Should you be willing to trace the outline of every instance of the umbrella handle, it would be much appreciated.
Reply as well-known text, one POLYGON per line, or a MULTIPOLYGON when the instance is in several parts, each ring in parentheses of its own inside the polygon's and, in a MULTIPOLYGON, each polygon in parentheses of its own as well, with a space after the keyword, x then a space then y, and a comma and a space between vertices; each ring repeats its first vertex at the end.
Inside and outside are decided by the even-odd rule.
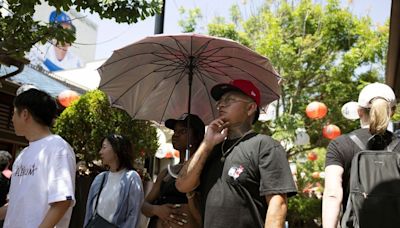
POLYGON ((185 152, 185 161, 188 161, 189 159, 190 153, 188 147, 185 152))

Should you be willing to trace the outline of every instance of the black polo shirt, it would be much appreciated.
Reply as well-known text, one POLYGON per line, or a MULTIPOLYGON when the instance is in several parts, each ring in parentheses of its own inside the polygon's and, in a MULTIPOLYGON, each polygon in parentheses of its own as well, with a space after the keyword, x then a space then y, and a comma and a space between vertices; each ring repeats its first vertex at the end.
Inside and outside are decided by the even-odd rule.
MULTIPOLYGON (((265 220, 268 206, 267 207, 265 196, 275 194, 281 194, 285 193, 291 196, 297 192, 291 173, 284 149, 279 143, 268 136, 252 133, 245 137, 240 143, 236 145, 223 162, 221 160, 222 155, 221 144, 215 146, 204 167, 201 177, 201 183, 199 188, 202 198, 203 226, 208 228, 229 227, 238 227, 245 228, 264 227, 265 220)), ((236 143, 237 139, 225 141, 224 151, 228 150, 232 145, 236 143)))

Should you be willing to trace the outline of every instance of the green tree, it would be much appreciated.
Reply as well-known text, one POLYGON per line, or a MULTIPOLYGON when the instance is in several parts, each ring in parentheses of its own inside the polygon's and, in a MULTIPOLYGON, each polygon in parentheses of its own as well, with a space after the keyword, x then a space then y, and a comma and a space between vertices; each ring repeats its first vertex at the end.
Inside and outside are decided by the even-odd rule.
POLYGON ((180 7, 179 10, 179 14, 186 18, 178 20, 178 25, 182 28, 182 32, 185 33, 190 33, 195 31, 197 26, 197 20, 201 19, 202 17, 200 8, 196 7, 197 8, 187 10, 183 7, 180 7), (187 16, 186 14, 187 12, 187 16))
MULTIPOLYGON (((261 54, 268 57, 282 77, 282 96, 276 109, 281 109, 279 117, 273 121, 264 123, 256 127, 260 130, 269 131, 280 140, 295 141, 295 130, 299 127, 305 127, 311 138, 311 147, 326 146, 329 141, 322 137, 322 127, 329 122, 338 125, 343 132, 348 132, 359 126, 357 121, 346 120, 341 114, 341 106, 350 100, 357 100, 358 91, 368 82, 382 81, 388 42, 388 24, 381 26, 374 27, 371 20, 368 16, 359 18, 352 14, 348 9, 340 7, 339 0, 328 0, 325 6, 315 4, 310 0, 300 0, 289 4, 285 1, 267 1, 256 14, 244 20, 237 11, 237 7, 232 8, 234 23, 229 22, 219 19, 217 23, 208 24, 208 31, 210 35, 226 37, 240 42, 261 54), (311 120, 305 116, 305 108, 310 102, 316 100, 325 103, 329 109, 328 115, 321 120, 311 120)), ((291 156, 303 150, 292 146, 288 151, 291 156)))
MULTIPOLYGON (((34 44, 38 42, 44 43, 50 40, 55 39, 61 42, 65 42, 72 43, 75 39, 74 34, 70 31, 65 30, 60 27, 45 25, 33 19, 34 11, 34 6, 41 4, 41 0, 8 0, 0 2, 0 65, 14 65, 23 60, 24 53, 29 51, 34 44)), ((101 18, 114 18, 117 23, 135 23, 140 19, 142 20, 159 12, 162 5, 161 0, 138 0, 116 1, 107 0, 95 1, 85 1, 79 0, 73 1, 45 0, 49 5, 54 7, 58 10, 63 10, 67 11, 74 6, 77 11, 87 10, 93 13, 98 13, 101 18)))
POLYGON ((54 126, 54 131, 68 141, 73 148, 79 160, 85 161, 89 163, 99 159, 99 153, 101 140, 109 133, 116 133, 124 135, 130 139, 134 146, 135 157, 140 159, 146 156, 153 156, 158 147, 156 129, 152 126, 150 122, 141 120, 134 120, 123 110, 111 107, 106 95, 101 90, 94 90, 82 95, 80 99, 64 110, 57 119, 54 126))

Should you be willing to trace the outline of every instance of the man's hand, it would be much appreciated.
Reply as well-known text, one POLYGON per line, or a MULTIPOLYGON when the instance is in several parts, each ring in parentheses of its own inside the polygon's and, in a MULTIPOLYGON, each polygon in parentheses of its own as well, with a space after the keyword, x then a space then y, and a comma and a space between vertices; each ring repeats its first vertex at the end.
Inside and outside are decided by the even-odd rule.
POLYGON ((203 143, 212 148, 213 147, 221 142, 227 137, 228 131, 227 127, 229 124, 229 122, 225 122, 222 118, 218 118, 210 123, 205 134, 203 143))

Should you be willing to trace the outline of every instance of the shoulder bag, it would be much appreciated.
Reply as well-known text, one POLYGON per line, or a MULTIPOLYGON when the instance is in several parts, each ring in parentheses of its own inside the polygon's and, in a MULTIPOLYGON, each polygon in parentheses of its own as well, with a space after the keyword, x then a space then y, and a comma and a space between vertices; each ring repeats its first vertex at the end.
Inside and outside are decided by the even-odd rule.
POLYGON ((97 197, 95 205, 95 209, 92 217, 88 223, 85 227, 86 228, 117 228, 118 226, 111 223, 105 219, 97 213, 97 209, 98 203, 102 189, 105 181, 106 175, 104 175, 97 197))

